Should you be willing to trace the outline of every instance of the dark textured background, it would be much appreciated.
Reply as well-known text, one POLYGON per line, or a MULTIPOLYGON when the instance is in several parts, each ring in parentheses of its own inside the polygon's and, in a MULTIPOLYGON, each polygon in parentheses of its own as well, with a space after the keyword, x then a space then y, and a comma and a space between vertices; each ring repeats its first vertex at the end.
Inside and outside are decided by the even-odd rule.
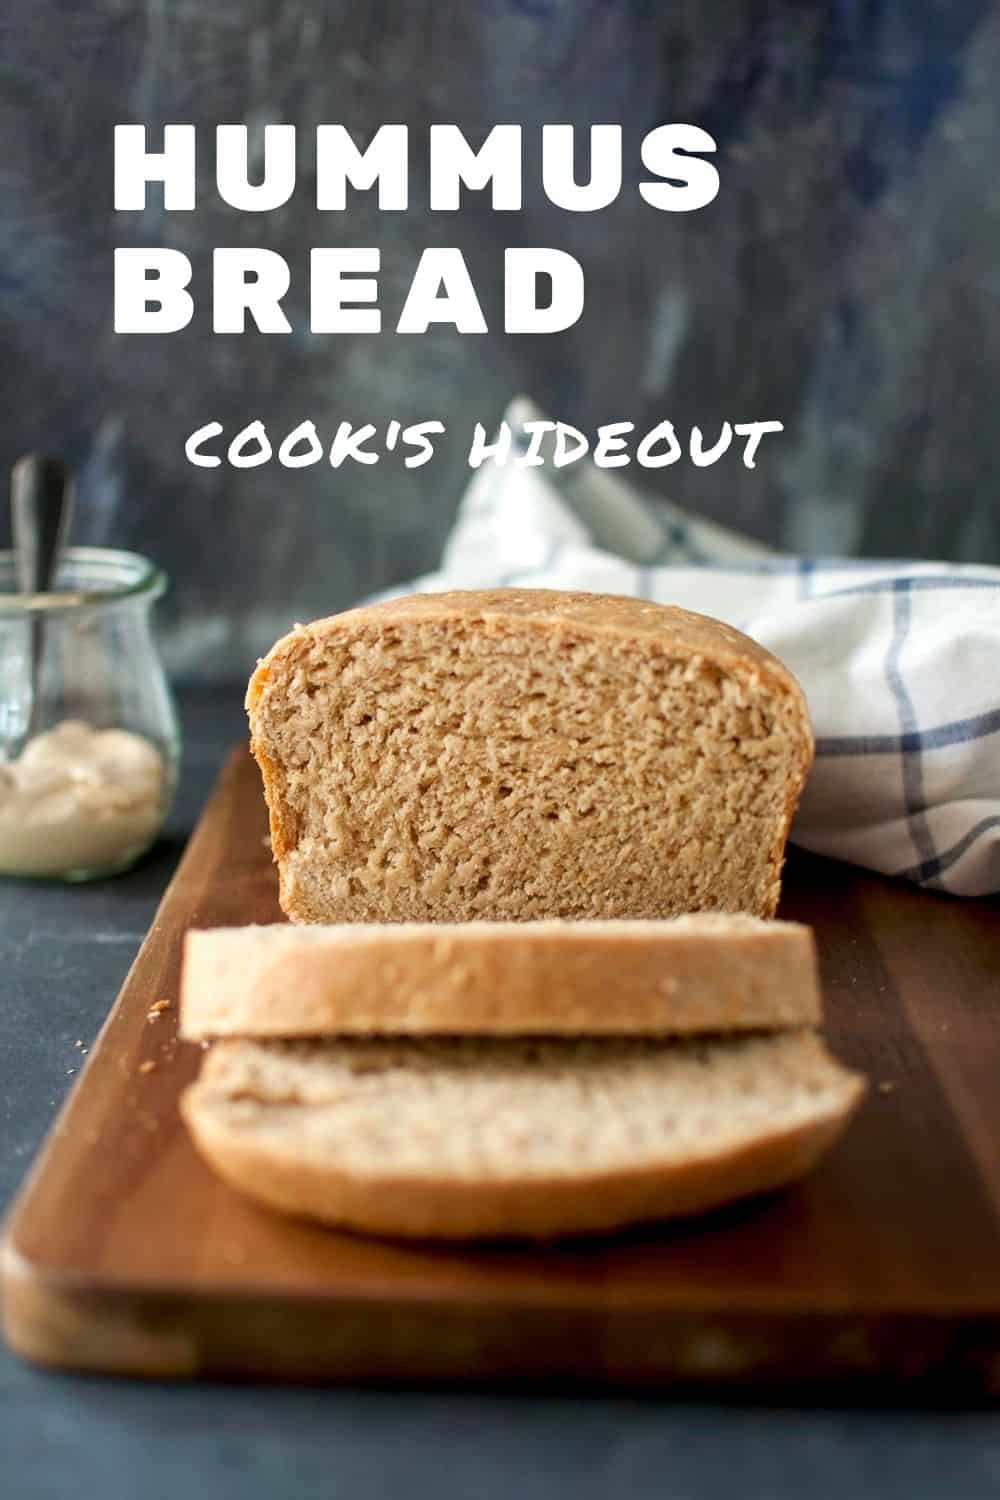
POLYGON ((328 611, 434 564, 466 477, 464 444, 475 420, 494 423, 510 395, 524 389, 553 414, 586 427, 613 420, 697 422, 711 435, 723 419, 778 418, 787 425, 748 473, 734 453, 706 471, 682 464, 647 479, 681 502, 787 548, 1000 561, 994 401, 1000 364, 1000 206, 995 167, 1000 131, 1000 9, 984 0, 835 0, 807 5, 786 0, 437 0, 329 0, 4 0, 0 12, 0 462, 32 447, 64 452, 81 473, 78 539, 152 551, 175 578, 162 618, 169 664, 177 674, 236 675, 294 618, 328 611), (589 302, 580 324, 559 336, 310 337, 305 331, 307 247, 339 242, 381 245, 383 319, 392 325, 421 247, 438 242, 463 246, 490 322, 499 321, 505 244, 547 244, 570 250, 584 264, 589 302), (567 215, 528 191, 521 215, 494 214, 473 194, 458 216, 425 212, 421 151, 430 122, 454 120, 476 141, 493 122, 521 122, 529 148, 542 122, 623 122, 628 166, 622 198, 601 214, 567 215), (176 246, 193 257, 198 294, 215 245, 258 243, 282 252, 293 266, 292 336, 212 336, 206 299, 183 334, 122 337, 112 333, 112 247, 127 243, 176 246), (445 419, 452 435, 429 465, 412 472, 385 458, 377 467, 195 471, 182 457, 188 431, 215 417, 233 431, 259 415, 280 435, 300 421, 445 419), (319 215, 311 205, 310 130, 335 120, 365 139, 382 122, 410 123, 415 185, 409 213, 381 215, 363 193, 346 216, 319 215), (163 214, 155 188, 145 215, 113 213, 112 126, 125 122, 199 125, 203 190, 196 214, 163 214), (242 219, 214 196, 212 133, 217 122, 295 122, 303 133, 299 190, 286 209, 242 219), (643 203, 633 188, 642 134, 670 119, 700 123, 718 139, 721 193, 697 214, 662 215, 643 203))

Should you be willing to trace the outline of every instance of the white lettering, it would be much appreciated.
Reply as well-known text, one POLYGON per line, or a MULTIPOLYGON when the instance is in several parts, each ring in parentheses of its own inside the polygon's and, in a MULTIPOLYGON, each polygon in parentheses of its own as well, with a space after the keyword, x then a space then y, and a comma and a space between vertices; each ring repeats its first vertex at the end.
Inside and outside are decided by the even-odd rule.
POLYGON ((478 152, 472 150, 458 125, 440 124, 430 126, 430 208, 436 211, 457 211, 460 206, 462 184, 475 191, 492 184, 491 200, 494 211, 515 211, 521 208, 521 127, 517 125, 497 125, 491 129, 478 152))
POLYGON ((195 127, 191 125, 168 125, 164 127, 164 150, 159 153, 146 152, 146 127, 142 125, 116 125, 114 131, 114 206, 116 210, 133 211, 146 209, 146 183, 158 181, 163 183, 163 207, 170 211, 192 211, 195 207, 196 162, 195 153, 195 127))
POLYGON ((402 211, 408 207, 408 130, 406 125, 381 125, 364 151, 360 151, 344 125, 336 124, 317 126, 316 165, 316 203, 319 210, 341 211, 346 208, 347 182, 360 191, 370 190, 377 182, 379 210, 402 211))
POLYGON ((235 209, 246 212, 266 212, 280 207, 292 197, 296 181, 296 131, 293 125, 266 125, 263 132, 263 175, 260 184, 251 184, 249 180, 249 133, 246 125, 219 125, 216 132, 216 180, 219 193, 223 200, 235 209))
POLYGON ((573 125, 544 125, 542 132, 542 178, 544 191, 551 202, 558 207, 575 212, 593 212, 606 207, 618 197, 622 183, 622 128, 618 125, 595 125, 590 127, 590 179, 585 185, 578 184, 575 175, 575 133, 573 125))
POLYGON ((580 319, 584 305, 584 280, 582 268, 572 255, 559 250, 541 247, 509 249, 505 251, 505 330, 509 333, 552 333, 568 329, 580 319), (551 293, 547 306, 540 306, 538 300, 538 282, 540 276, 548 277, 551 293))
POLYGON ((350 297, 352 304, 375 303, 378 296, 378 281, 369 277, 345 278, 352 273, 368 271, 378 272, 380 268, 380 250, 376 247, 315 248, 311 253, 311 330, 316 333, 378 333, 381 329, 381 314, 379 310, 345 304, 345 298, 350 297))
POLYGON ((426 249, 421 255, 396 328, 398 333, 421 334, 426 332, 431 323, 452 323, 460 333, 487 333, 487 325, 461 251, 454 247, 426 249))
POLYGON ((193 299, 186 289, 191 279, 192 269, 188 257, 181 252, 169 249, 120 248, 114 251, 114 328, 116 333, 168 333, 180 331, 191 321, 194 309, 193 299))
POLYGON ((248 312, 259 331, 265 333, 291 333, 291 326, 280 306, 281 300, 289 289, 290 275, 287 263, 278 253, 262 248, 221 248, 215 250, 213 256, 213 330, 217 333, 244 333, 248 312))
POLYGON ((691 153, 715 153, 716 143, 710 134, 697 126, 677 123, 659 126, 648 133, 642 142, 641 157, 644 166, 656 176, 669 180, 662 183, 640 182, 639 191, 644 200, 660 210, 675 212, 693 211, 705 206, 717 196, 719 189, 719 175, 714 165, 691 153))

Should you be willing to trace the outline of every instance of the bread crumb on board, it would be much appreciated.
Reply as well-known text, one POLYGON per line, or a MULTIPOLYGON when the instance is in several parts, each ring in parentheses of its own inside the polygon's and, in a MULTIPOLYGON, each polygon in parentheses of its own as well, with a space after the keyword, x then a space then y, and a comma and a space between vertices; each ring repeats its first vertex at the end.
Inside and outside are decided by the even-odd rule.
POLYGON ((162 998, 152 1002, 148 1009, 147 1014, 147 1020, 154 1020, 170 1008, 170 999, 162 998))
POLYGON ((139 1073, 143 1074, 147 1074, 156 1069, 157 1064, 154 1060, 148 1059, 139 1063, 138 1068, 139 1073))

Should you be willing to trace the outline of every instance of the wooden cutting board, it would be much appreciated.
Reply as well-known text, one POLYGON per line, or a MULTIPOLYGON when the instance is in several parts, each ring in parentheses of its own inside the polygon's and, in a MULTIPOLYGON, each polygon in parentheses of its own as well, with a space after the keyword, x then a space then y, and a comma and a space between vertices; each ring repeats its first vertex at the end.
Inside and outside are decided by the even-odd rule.
POLYGON ((186 927, 279 919, 258 778, 245 750, 234 751, 95 1047, 12 1213, 4 1251, 4 1314, 8 1340, 19 1353, 46 1364, 141 1375, 468 1381, 555 1381, 846 1389, 854 1395, 938 1392, 951 1400, 1000 1394, 1000 929, 997 902, 956 902, 801 855, 789 862, 783 914, 815 924, 820 948, 831 1042, 837 1054, 870 1076, 872 1093, 842 1144, 803 1185, 692 1223, 550 1248, 416 1246, 352 1237, 271 1215, 241 1200, 201 1165, 178 1119, 176 1097, 198 1067, 199 1050, 175 1039, 180 938, 186 927))

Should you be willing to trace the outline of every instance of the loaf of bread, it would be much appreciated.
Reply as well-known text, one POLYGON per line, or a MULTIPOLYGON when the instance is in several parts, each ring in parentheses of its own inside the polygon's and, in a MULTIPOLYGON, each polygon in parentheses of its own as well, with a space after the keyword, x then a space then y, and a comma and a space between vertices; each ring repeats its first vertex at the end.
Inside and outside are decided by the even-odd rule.
POLYGON ((603 1230, 702 1210, 788 1182, 805 1172, 839 1135, 862 1094, 862 1082, 832 1060, 812 1031, 790 1031, 771 1036, 673 1041, 476 1039, 218 1042, 208 1055, 199 1078, 182 1097, 182 1111, 200 1153, 232 1185, 267 1206, 353 1229, 404 1237, 551 1236, 603 1230))
POLYGON ((324 1036, 342 1034, 636 1034, 655 1035, 777 1028, 818 1023, 820 1016, 818 973, 812 931, 804 925, 737 915, 704 913, 661 921, 390 924, 275 925, 190 931, 186 936, 181 989, 181 1035, 188 1038, 324 1036))
POLYGON ((704 910, 775 914, 785 842, 814 747, 803 695, 789 671, 763 648, 724 624, 694 614, 629 598, 539 589, 417 595, 352 611, 293 630, 258 665, 247 692, 252 748, 262 771, 283 910, 296 922, 656 918, 704 910))

